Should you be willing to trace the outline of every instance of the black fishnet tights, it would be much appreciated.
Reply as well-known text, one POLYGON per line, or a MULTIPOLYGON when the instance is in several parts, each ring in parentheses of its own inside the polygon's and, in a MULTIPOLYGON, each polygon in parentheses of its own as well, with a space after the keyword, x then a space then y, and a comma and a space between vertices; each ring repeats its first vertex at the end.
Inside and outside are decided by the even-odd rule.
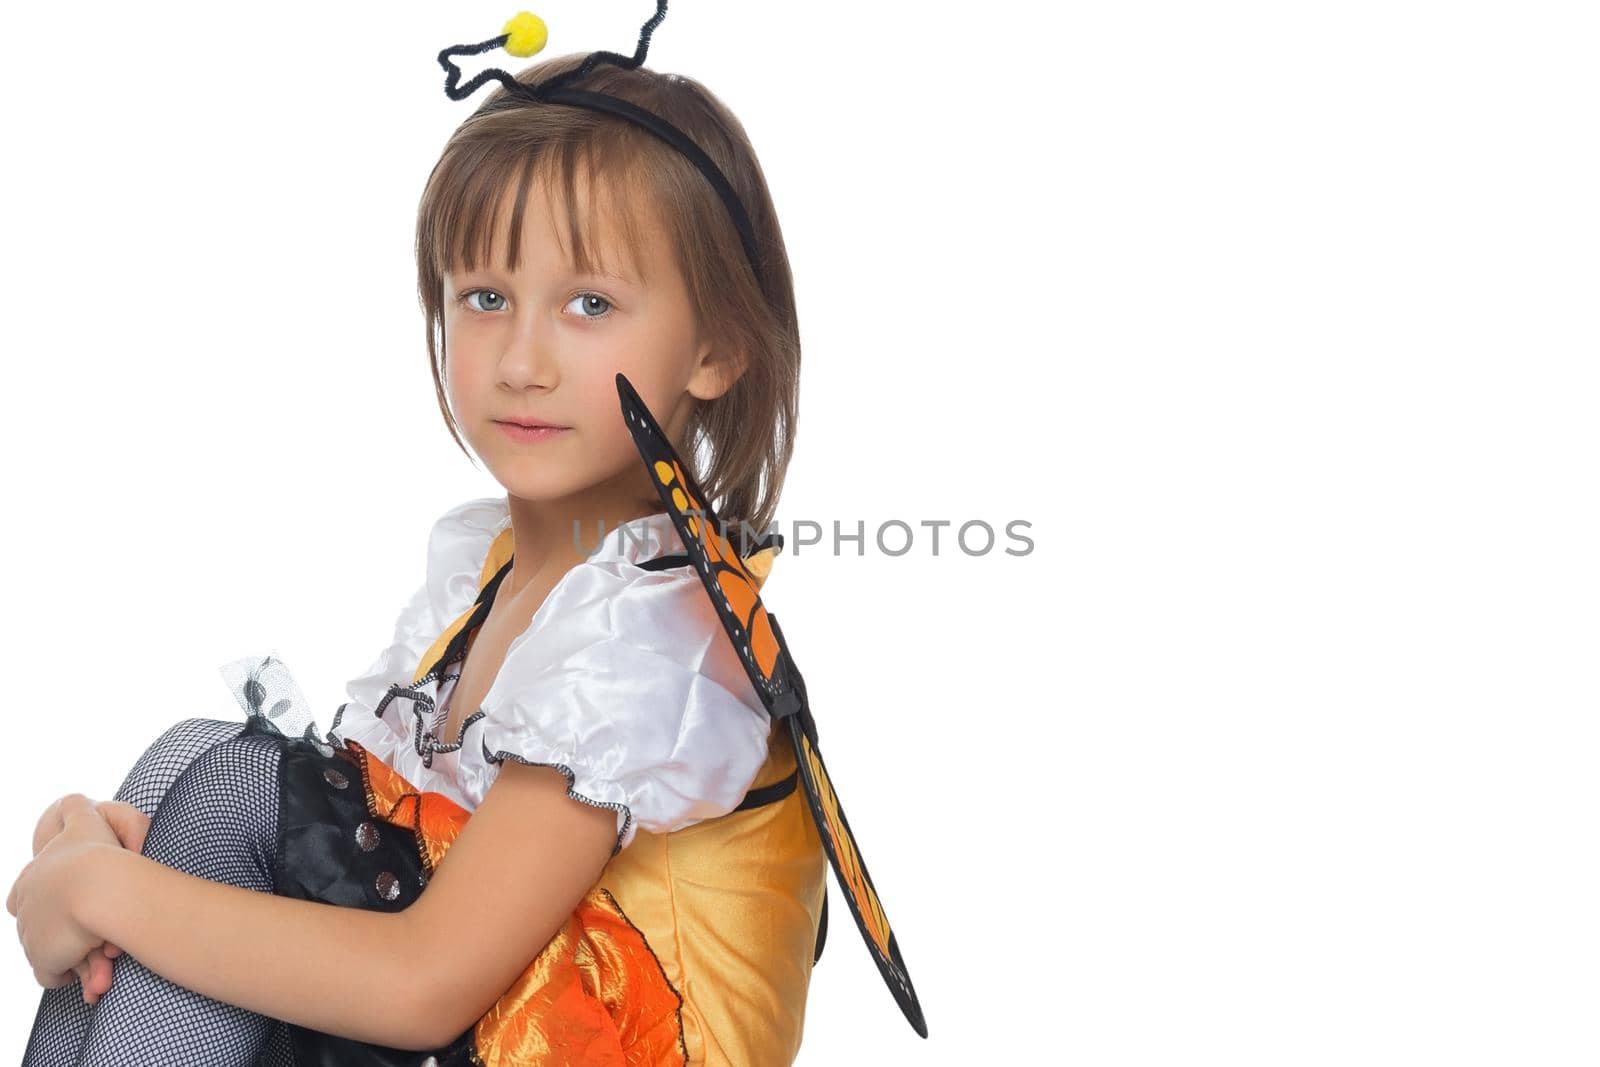
MULTIPOLYGON (((194 718, 180 721, 158 738, 139 759, 115 795, 152 817, 142 853, 179 870, 212 880, 271 893, 276 832, 279 751, 269 737, 240 735, 245 723, 194 718)), ((94 1006, 83 1003, 79 982, 44 992, 21 1067, 292 1067, 294 1060, 285 1023, 209 998, 167 981, 125 953, 115 958, 112 986, 94 1006)))

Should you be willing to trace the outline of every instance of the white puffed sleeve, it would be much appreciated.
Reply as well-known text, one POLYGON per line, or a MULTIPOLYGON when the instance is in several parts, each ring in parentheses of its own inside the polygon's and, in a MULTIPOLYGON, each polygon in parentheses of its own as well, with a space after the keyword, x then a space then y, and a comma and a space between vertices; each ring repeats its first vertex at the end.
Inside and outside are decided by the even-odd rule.
POLYGON ((650 572, 624 559, 594 559, 573 569, 555 588, 522 634, 512 641, 498 675, 483 699, 477 737, 464 736, 458 768, 460 786, 474 805, 481 802, 504 760, 556 767, 567 777, 570 796, 617 812, 618 838, 613 854, 630 844, 638 827, 665 833, 732 811, 741 801, 767 758, 770 721, 695 571, 685 567, 650 572))

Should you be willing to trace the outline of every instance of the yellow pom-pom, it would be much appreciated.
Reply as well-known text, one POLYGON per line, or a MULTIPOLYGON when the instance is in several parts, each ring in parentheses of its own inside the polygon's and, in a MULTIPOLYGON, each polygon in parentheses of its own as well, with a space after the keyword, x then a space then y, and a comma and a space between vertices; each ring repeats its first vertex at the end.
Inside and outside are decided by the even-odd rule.
POLYGON ((503 47, 505 51, 514 56, 524 58, 534 55, 547 44, 548 34, 546 23, 537 15, 524 11, 518 13, 506 22, 501 32, 510 36, 503 47))

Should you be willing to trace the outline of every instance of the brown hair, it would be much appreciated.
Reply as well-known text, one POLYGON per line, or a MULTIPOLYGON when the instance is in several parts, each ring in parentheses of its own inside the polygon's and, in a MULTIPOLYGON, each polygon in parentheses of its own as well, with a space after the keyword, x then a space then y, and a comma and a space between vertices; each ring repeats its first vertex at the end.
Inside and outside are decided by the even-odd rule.
MULTIPOLYGON (((596 221, 604 208, 631 248, 639 247, 639 208, 654 212, 670 244, 703 336, 726 351, 746 354, 746 368, 728 391, 714 400, 695 402, 684 441, 673 442, 723 520, 764 531, 770 527, 792 449, 798 411, 800 347, 791 269, 763 171, 737 117, 699 82, 680 75, 601 64, 572 86, 622 97, 662 116, 689 136, 720 167, 747 210, 759 254, 761 275, 756 278, 726 208, 704 175, 674 148, 626 120, 580 107, 525 101, 499 87, 450 137, 425 186, 418 212, 416 239, 419 297, 424 311, 428 352, 440 410, 457 445, 467 452, 448 404, 444 385, 443 274, 457 266, 474 269, 487 259, 505 193, 515 188, 506 268, 516 268, 525 197, 536 180, 545 182, 565 215, 568 246, 580 271, 596 269, 596 221), (577 219, 579 168, 590 192, 587 219, 577 219)), ((518 81, 531 84, 578 66, 587 54, 557 56, 515 74, 518 81)))

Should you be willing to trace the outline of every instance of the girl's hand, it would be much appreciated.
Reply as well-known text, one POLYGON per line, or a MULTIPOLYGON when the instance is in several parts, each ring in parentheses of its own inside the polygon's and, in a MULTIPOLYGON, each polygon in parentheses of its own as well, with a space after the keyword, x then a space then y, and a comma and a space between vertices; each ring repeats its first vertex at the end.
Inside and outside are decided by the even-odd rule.
MULTIPOLYGON (((107 846, 123 847, 123 841, 106 816, 117 818, 130 835, 143 832, 124 812, 102 814, 94 802, 81 794, 70 794, 55 803, 40 824, 59 819, 60 827, 47 837, 31 863, 24 868, 8 894, 7 909, 18 920, 18 935, 39 983, 46 988, 57 988, 71 981, 80 964, 87 970, 95 966, 94 955, 102 944, 74 919, 71 908, 81 878, 83 858, 95 849, 107 846)), ((109 961, 102 956, 99 965, 109 970, 109 961)))
MULTIPOLYGON (((117 836, 123 847, 135 851, 141 851, 150 821, 138 808, 125 802, 110 800, 90 803, 105 819, 117 836)), ((35 856, 64 828, 62 809, 64 804, 71 800, 75 810, 89 799, 80 794, 70 794, 52 803, 40 817, 33 834, 32 851, 35 856)))
MULTIPOLYGON (((108 942, 90 951, 87 957, 73 967, 80 981, 84 1002, 94 1005, 111 987, 114 972, 111 961, 121 953, 120 947, 108 942)), ((94 806, 115 832, 123 847, 136 852, 141 852, 151 819, 139 809, 125 802, 111 800, 96 802, 94 806)), ((36 856, 63 828, 61 809, 65 796, 48 807, 37 822, 33 838, 33 852, 36 856)))
MULTIPOLYGON (((97 802, 95 806, 116 835, 124 848, 137 853, 142 851, 151 819, 138 808, 125 802, 110 800, 97 802)), ((112 960, 123 952, 119 947, 108 941, 91 951, 88 958, 75 967, 80 979, 84 1000, 90 1004, 96 1003, 111 987, 113 975, 112 960)))

